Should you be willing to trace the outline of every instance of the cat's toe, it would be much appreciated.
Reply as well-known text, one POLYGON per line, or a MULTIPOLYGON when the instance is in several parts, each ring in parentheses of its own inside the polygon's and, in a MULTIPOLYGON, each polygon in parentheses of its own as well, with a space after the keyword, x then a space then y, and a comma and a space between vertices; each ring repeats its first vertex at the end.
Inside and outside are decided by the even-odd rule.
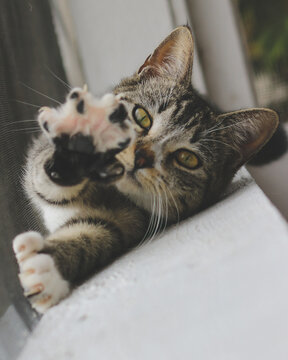
POLYGON ((90 171, 89 176, 92 180, 102 183, 109 184, 114 182, 122 177, 124 173, 124 167, 118 160, 114 160, 112 161, 108 161, 104 163, 100 166, 96 165, 90 167, 90 171))
POLYGON ((46 134, 49 138, 51 134, 51 131, 57 122, 58 120, 58 111, 57 109, 44 106, 39 109, 39 113, 37 119, 40 127, 45 134, 46 134))
POLYGON ((92 129, 92 134, 94 141, 95 148, 102 153, 113 153, 115 154, 125 149, 131 143, 135 136, 135 130, 131 121, 128 116, 128 113, 123 103, 120 103, 115 100, 113 106, 107 107, 106 112, 105 122, 100 132, 99 132, 97 122, 92 129))
POLYGON ((53 258, 47 254, 37 254, 31 257, 30 257, 23 262, 19 275, 20 282, 24 290, 24 294, 29 300, 33 308, 37 310, 40 313, 44 313, 47 309, 56 304, 62 299, 68 295, 69 291, 69 283, 63 279, 55 265, 53 258))
MULTIPOLYGON (((128 114, 126 109, 124 105, 125 104, 120 103, 116 108, 109 116, 109 121, 112 123, 118 123, 123 124, 126 119, 128 118, 128 114)), ((125 129, 125 126, 124 127, 125 129)))
POLYGON ((42 249, 44 245, 44 241, 42 235, 39 233, 34 231, 31 231, 20 234, 14 238, 13 243, 13 249, 16 256, 18 262, 20 263, 33 254, 34 254, 42 249))

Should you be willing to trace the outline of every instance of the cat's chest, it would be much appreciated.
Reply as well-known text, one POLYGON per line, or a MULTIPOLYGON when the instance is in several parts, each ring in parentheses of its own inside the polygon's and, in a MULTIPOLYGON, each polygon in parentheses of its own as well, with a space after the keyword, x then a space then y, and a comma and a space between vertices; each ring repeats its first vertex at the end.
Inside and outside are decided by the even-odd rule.
POLYGON ((44 221, 45 225, 50 232, 52 232, 69 220, 69 219, 77 214, 77 209, 73 207, 61 208, 51 205, 42 205, 41 208, 42 214, 44 221))

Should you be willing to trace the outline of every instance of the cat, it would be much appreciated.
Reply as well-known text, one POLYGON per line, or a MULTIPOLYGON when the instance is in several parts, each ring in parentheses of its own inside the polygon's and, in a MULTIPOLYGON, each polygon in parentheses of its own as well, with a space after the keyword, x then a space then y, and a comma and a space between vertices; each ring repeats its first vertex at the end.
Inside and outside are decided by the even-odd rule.
POLYGON ((66 102, 58 108, 41 108, 38 119, 42 134, 30 145, 23 183, 28 197, 41 214, 49 233, 46 237, 37 232, 31 231, 18 235, 13 242, 13 247, 19 266, 19 276, 21 284, 34 309, 42 313, 68 295, 74 286, 80 283, 122 254, 168 226, 186 218, 215 202, 227 187, 237 170, 248 161, 268 142, 278 125, 278 115, 271 109, 248 109, 223 114, 213 107, 193 89, 191 82, 194 43, 190 27, 182 26, 175 29, 153 52, 135 74, 122 80, 111 93, 98 100, 84 88, 75 88, 68 94, 66 102))

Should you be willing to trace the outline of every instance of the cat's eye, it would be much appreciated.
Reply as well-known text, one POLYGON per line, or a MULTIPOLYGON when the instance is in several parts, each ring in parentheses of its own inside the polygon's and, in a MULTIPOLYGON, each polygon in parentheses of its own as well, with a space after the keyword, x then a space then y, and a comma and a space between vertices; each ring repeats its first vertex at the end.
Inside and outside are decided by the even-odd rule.
POLYGON ((146 110, 141 107, 135 107, 133 111, 133 115, 134 119, 140 127, 141 127, 146 130, 148 130, 151 128, 152 124, 152 120, 150 116, 146 110))
POLYGON ((198 157, 192 152, 188 150, 184 149, 179 149, 175 154, 176 161, 182 166, 183 166, 189 169, 195 169, 200 166, 200 161, 198 157))

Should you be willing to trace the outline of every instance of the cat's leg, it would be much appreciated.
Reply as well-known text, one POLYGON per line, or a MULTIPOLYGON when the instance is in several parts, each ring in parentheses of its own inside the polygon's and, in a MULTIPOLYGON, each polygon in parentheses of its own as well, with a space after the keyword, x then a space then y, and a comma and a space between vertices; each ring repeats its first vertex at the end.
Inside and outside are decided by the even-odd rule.
POLYGON ((103 215, 98 217, 94 215, 83 217, 74 218, 70 220, 62 227, 49 236, 44 240, 40 234, 33 232, 24 233, 15 238, 13 246, 20 268, 19 277, 24 290, 32 305, 38 312, 43 313, 50 307, 58 303, 62 298, 66 297, 72 287, 108 264, 133 245, 133 241, 143 233, 144 224, 141 220, 142 213, 136 214, 138 210, 134 210, 135 218, 133 225, 133 236, 131 232, 131 218, 127 220, 126 215, 119 216, 118 222, 105 219, 103 215))
MULTIPOLYGON (((14 241, 13 246, 19 265, 19 278, 27 296, 36 310, 43 312, 48 308, 57 303, 69 293, 71 286, 86 278, 96 270, 107 264, 131 245, 128 235, 122 231, 124 220, 121 226, 110 220, 114 216, 103 217, 102 213, 97 217, 89 216, 85 218, 73 217, 79 210, 79 204, 91 201, 91 197, 95 199, 95 183, 90 181, 91 177, 108 182, 122 175, 117 172, 117 161, 115 167, 114 155, 126 147, 133 137, 133 130, 125 110, 114 96, 109 95, 99 100, 95 100, 84 90, 78 89, 75 94, 72 92, 63 106, 57 109, 44 108, 39 115, 39 122, 45 135, 36 140, 29 153, 25 176, 25 188, 30 197, 45 217, 45 209, 50 208, 50 213, 56 213, 58 224, 50 227, 53 233, 44 239, 40 234, 28 232, 17 236, 14 241), (66 212, 67 216, 59 215, 66 212)), ((100 197, 105 197, 101 189, 100 197)))

